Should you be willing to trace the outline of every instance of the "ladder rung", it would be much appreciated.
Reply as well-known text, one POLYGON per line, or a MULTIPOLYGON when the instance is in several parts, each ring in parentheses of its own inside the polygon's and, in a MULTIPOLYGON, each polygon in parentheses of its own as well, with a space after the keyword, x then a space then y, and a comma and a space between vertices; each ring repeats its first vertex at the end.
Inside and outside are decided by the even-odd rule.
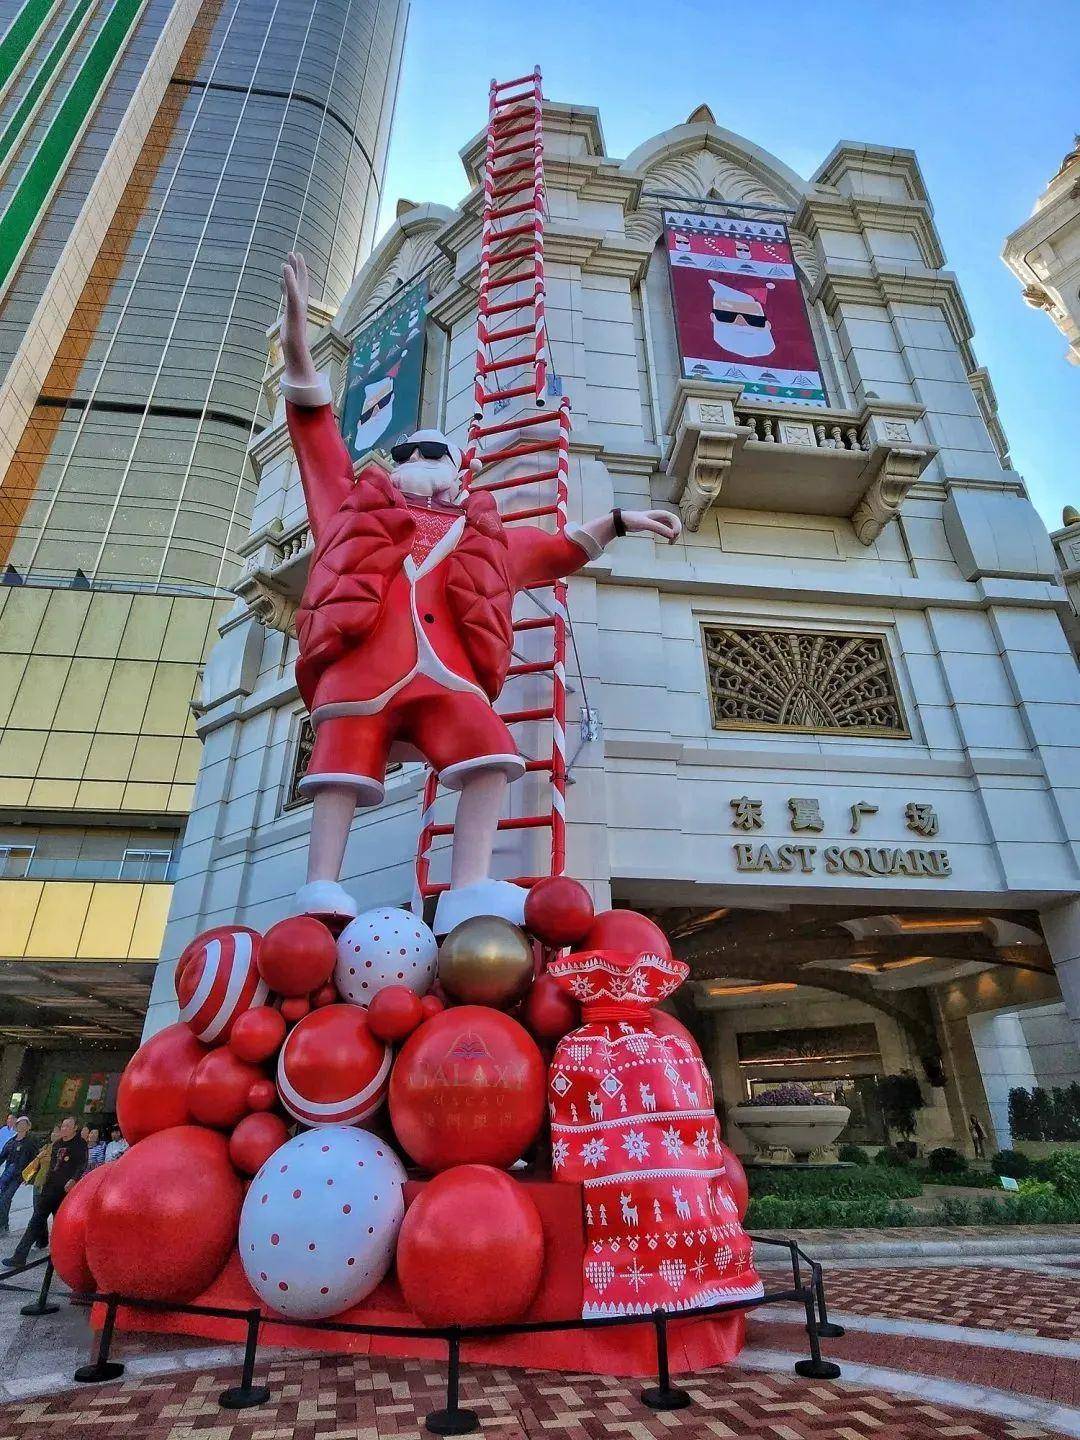
POLYGON ((514 139, 527 134, 532 137, 529 143, 529 148, 534 148, 536 143, 536 128, 534 123, 530 122, 495 134, 492 150, 492 160, 505 157, 505 152, 501 152, 498 148, 499 143, 514 139))
POLYGON ((531 631, 547 628, 552 628, 555 624, 556 616, 543 616, 513 622, 512 628, 515 633, 531 631))
POLYGON ((555 661, 530 662, 510 666, 507 672, 507 678, 516 677, 533 674, 548 673, 553 672, 555 661))
MULTIPOLYGON (((479 439, 529 426, 551 423, 559 418, 559 411, 542 411, 535 414, 497 423, 477 427, 472 433, 474 438, 479 439)), ((559 437, 554 435, 551 439, 552 445, 558 444, 559 437)))
POLYGON ((499 716, 507 725, 530 722, 554 718, 554 711, 552 707, 542 707, 520 711, 503 713, 499 716))
POLYGON ((534 68, 534 71, 528 74, 515 79, 501 82, 492 82, 492 89, 494 93, 520 85, 532 84, 534 88, 538 77, 538 72, 534 68))
POLYGON ((497 828, 501 831, 542 828, 551 826, 553 822, 553 813, 545 815, 534 815, 515 817, 507 817, 499 820, 497 828))
POLYGON ((504 513, 501 517, 504 524, 512 522, 549 516, 559 513, 558 505, 548 505, 504 513))
MULTIPOLYGON (((537 254, 537 247, 533 244, 502 252, 488 252, 487 258, 490 265, 495 265, 509 263, 528 258, 537 254)), ((496 236, 500 240, 503 236, 496 236)))
POLYGON ((538 212, 535 193, 531 199, 513 205, 503 206, 487 213, 485 218, 488 223, 504 219, 514 215, 521 214, 529 211, 538 212))
MULTIPOLYGON (((451 889, 448 881, 437 884, 426 884, 421 887, 421 894, 426 898, 433 897, 451 889)), ((530 889, 537 883, 539 879, 549 877, 531 876, 510 877, 507 882, 517 885, 523 888, 530 889)))
POLYGON ((508 313, 535 304, 536 295, 534 290, 528 296, 486 305, 483 312, 487 318, 501 314, 508 313))
POLYGON ((525 102, 513 101, 508 102, 509 108, 494 113, 492 117, 492 128, 498 133, 499 126, 529 117, 535 120, 536 108, 535 97, 529 97, 525 102))
POLYGON ((535 350, 531 352, 523 352, 503 357, 497 360, 486 360, 481 363, 481 375, 487 375, 528 365, 535 365, 540 356, 535 350))
POLYGON ((488 245, 500 240, 505 240, 526 235, 535 236, 537 232, 537 227, 534 221, 533 223, 525 223, 498 231, 484 237, 488 245))
POLYGON ((493 186, 492 193, 493 198, 501 198, 505 195, 533 183, 535 160, 527 158, 503 167, 498 174, 492 173, 493 186), (527 177, 507 184, 507 177, 522 176, 527 177))
MULTIPOLYGON (((534 152, 536 148, 535 132, 531 131, 531 127, 527 127, 533 138, 518 145, 493 152, 492 161, 496 159, 505 159, 511 156, 529 151, 534 152)), ((492 163, 492 172, 493 176, 501 173, 492 163)))
POLYGON ((500 389, 488 392, 481 392, 480 399, 480 405, 485 405, 525 395, 534 395, 536 386, 530 384, 500 389))
MULTIPOLYGON (((549 450, 559 449, 559 437, 545 438, 538 441, 523 441, 519 444, 506 446, 492 451, 481 457, 484 469, 503 461, 531 454, 541 454, 549 450)), ((538 478, 534 477, 517 477, 523 481, 527 478, 538 478)))
POLYGON ((532 773, 547 771, 552 771, 554 768, 554 758, 549 758, 530 761, 526 763, 526 773, 532 773))
POLYGON ((522 337, 535 332, 535 325, 527 325, 511 326, 499 331, 485 332, 483 336, 484 343, 491 344, 522 337))
MULTIPOLYGON (((482 491, 490 493, 542 483, 558 478, 559 471, 555 469, 524 475, 519 475, 483 484, 475 484, 471 487, 473 491, 482 491)), ((484 469, 489 462, 484 461, 484 469)))
MULTIPOLYGON (((530 268, 511 275, 494 278, 488 281, 489 290, 506 287, 520 283, 535 282, 539 275, 536 265, 530 268)), ((519 304, 529 303, 527 299, 519 302, 519 304)), ((489 314, 494 312, 489 309, 489 314)))

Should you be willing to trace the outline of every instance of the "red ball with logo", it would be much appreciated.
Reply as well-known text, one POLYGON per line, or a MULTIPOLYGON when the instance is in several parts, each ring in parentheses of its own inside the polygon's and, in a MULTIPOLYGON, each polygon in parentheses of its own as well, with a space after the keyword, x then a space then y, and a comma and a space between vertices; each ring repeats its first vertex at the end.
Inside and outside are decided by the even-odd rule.
POLYGON ((428 1019, 409 1037, 399 1053, 390 1080, 390 1115, 398 1140, 415 1162, 436 1172, 464 1162, 506 1167, 516 1162, 536 1137, 544 1109, 546 1069, 537 1045, 522 1025, 504 1014, 487 1007, 465 1005, 449 1009, 428 1019))
POLYGON ((593 902, 588 890, 578 882, 566 876, 551 876, 540 880, 529 890, 524 907, 525 928, 546 946, 558 948, 574 944, 585 935, 594 917, 593 902))
POLYGON ((305 1126, 362 1124, 373 1116, 385 1098, 391 1063, 391 1049, 372 1034, 363 1007, 338 1003, 311 1011, 292 1028, 278 1057, 277 1080, 278 1092, 285 1109, 305 1126))
POLYGON ((131 1146, 158 1131, 188 1123, 191 1118, 188 1096, 190 1082, 197 1066, 210 1053, 207 1047, 198 1041, 186 1024, 177 1023, 159 1032, 144 1043, 125 1067, 118 1089, 116 1104, 117 1122, 131 1146))
POLYGON ((258 969, 259 937, 256 931, 240 926, 223 926, 205 932, 188 946, 178 963, 175 979, 181 1021, 187 1024, 198 1039, 207 1045, 222 1045, 228 1041, 234 1021, 244 1011, 265 1004, 269 990, 258 969))
POLYGON ((333 972, 337 956, 336 941, 325 924, 311 916, 294 916, 278 922, 267 931, 259 947, 257 968, 271 991, 286 997, 306 996, 326 984, 333 972))

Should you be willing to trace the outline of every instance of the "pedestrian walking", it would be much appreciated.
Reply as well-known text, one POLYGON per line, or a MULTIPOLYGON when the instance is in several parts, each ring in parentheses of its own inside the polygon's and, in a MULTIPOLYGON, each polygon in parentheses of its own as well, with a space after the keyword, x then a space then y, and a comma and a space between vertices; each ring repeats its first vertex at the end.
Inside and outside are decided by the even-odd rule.
POLYGON ((33 1158, 36 1148, 36 1143, 30 1133, 32 1120, 26 1115, 17 1118, 15 1125, 15 1135, 0 1147, 0 1234, 8 1232, 10 1208, 14 1197, 23 1182, 23 1173, 33 1158))
POLYGON ((20 1268, 26 1264, 31 1248, 35 1243, 42 1249, 48 1242, 48 1221, 58 1210, 66 1193, 82 1175, 87 1167, 88 1153, 86 1142, 78 1133, 74 1116, 68 1116, 60 1124, 58 1138, 52 1145, 45 1177, 36 1198, 32 1218, 14 1251, 2 1261, 7 1267, 20 1268))

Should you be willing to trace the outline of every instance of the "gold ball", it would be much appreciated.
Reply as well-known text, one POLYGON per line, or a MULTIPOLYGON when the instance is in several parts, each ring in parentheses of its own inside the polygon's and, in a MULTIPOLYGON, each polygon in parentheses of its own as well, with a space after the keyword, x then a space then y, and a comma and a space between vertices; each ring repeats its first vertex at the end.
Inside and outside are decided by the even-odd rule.
POLYGON ((462 1002, 499 1008, 507 1007, 523 994, 531 982, 534 966, 532 944, 522 930, 503 918, 492 916, 479 916, 463 921, 446 936, 440 948, 438 972, 439 980, 446 993, 462 1002))

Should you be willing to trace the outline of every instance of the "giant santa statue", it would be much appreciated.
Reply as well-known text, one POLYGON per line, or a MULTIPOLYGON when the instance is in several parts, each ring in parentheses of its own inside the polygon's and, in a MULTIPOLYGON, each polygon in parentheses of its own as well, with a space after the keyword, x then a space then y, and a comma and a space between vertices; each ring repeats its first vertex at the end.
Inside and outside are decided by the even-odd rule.
POLYGON ((434 929, 441 934, 474 915, 498 915, 521 924, 525 891, 488 876, 506 786, 526 768, 505 723, 492 708, 503 686, 511 656, 513 598, 517 591, 575 573, 619 535, 648 532, 674 543, 681 529, 678 517, 663 510, 613 512, 557 535, 529 525, 505 530, 490 493, 460 497, 460 451, 438 431, 419 431, 392 449, 393 472, 369 464, 357 475, 334 418, 328 380, 316 371, 307 340, 308 274, 302 255, 290 253, 283 271, 285 307, 281 339, 287 419, 304 489, 315 546, 298 620, 297 681, 315 728, 315 745, 302 788, 314 797, 307 881, 297 894, 297 910, 331 920, 354 917, 357 907, 338 879, 354 807, 381 803, 388 759, 424 759, 437 771, 444 786, 459 793, 449 886, 439 899, 434 929))

